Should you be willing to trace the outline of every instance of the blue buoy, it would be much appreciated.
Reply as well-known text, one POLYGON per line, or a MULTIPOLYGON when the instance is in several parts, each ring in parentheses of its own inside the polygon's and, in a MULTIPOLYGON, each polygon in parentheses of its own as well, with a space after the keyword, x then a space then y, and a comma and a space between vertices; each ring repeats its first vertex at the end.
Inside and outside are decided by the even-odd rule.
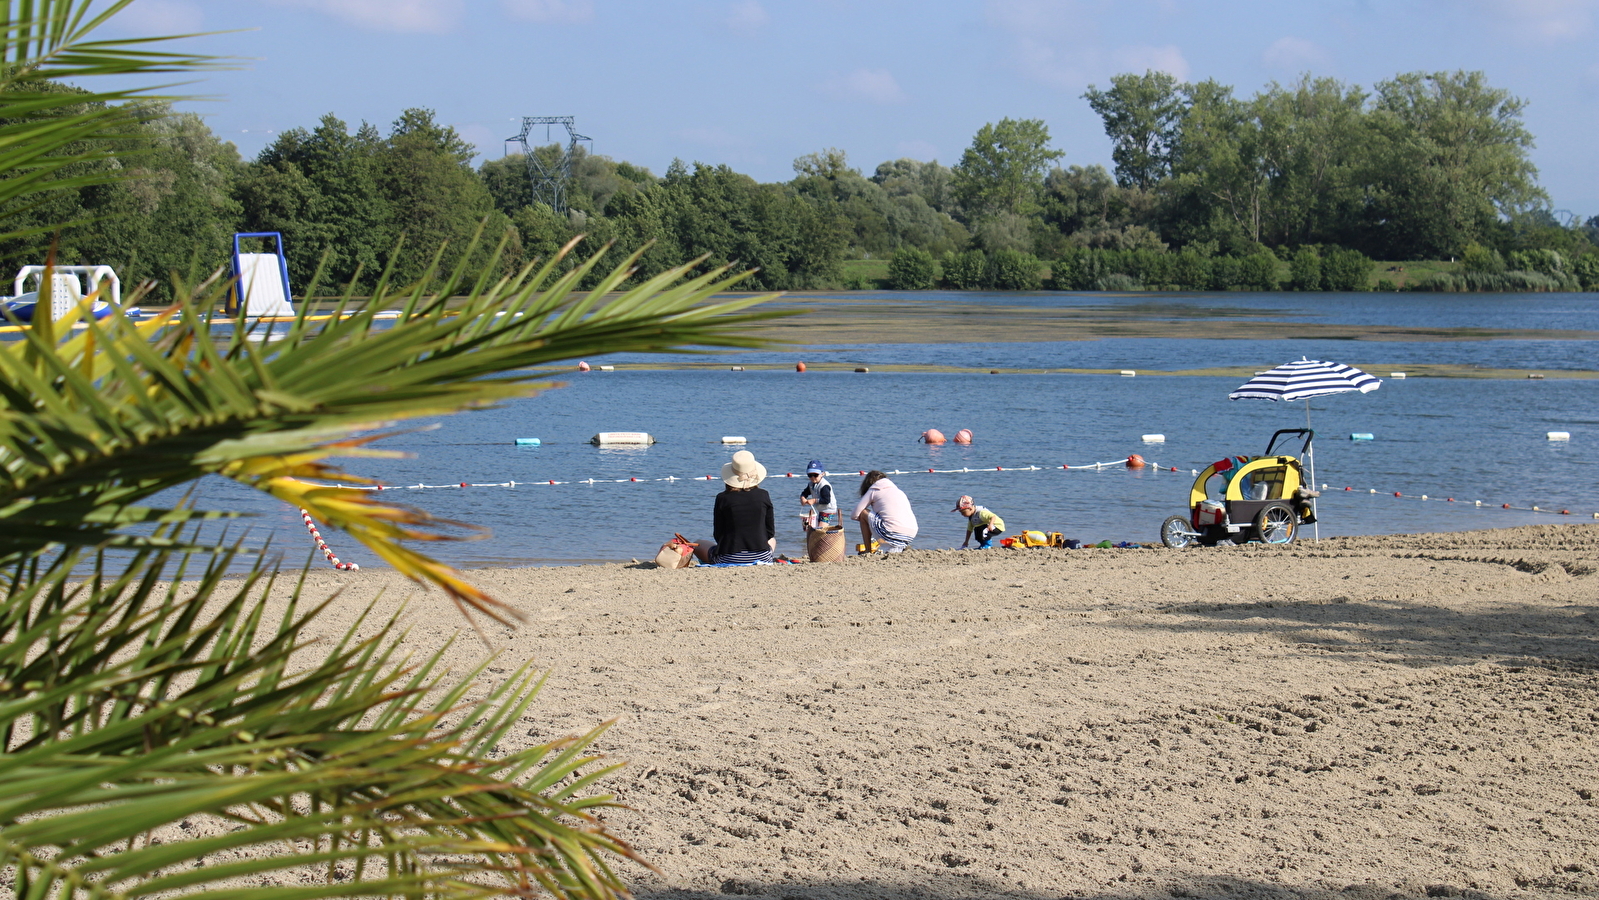
POLYGON ((1374 435, 1371 433, 1351 433, 1350 438, 1351 440, 1360 441, 1369 441, 1374 440, 1374 435))
POLYGON ((514 441, 516 445, 538 446, 542 444, 539 438, 518 438, 514 441))

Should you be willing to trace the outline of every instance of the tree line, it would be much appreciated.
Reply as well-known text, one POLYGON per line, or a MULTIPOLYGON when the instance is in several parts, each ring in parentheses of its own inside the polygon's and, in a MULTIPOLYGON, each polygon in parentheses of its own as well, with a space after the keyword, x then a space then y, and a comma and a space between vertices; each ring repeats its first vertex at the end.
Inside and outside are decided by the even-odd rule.
MULTIPOLYGON (((427 109, 405 109, 385 132, 366 122, 353 129, 330 113, 312 128, 288 129, 249 162, 194 115, 148 104, 102 156, 75 167, 127 169, 132 180, 56 192, 45 205, 13 211, 24 220, 80 223, 58 233, 42 227, 0 242, 0 258, 13 265, 42 261, 54 241, 59 261, 113 265, 129 282, 179 273, 194 281, 225 265, 234 231, 281 231, 296 292, 308 289, 316 272, 321 293, 418 281, 434 266, 496 267, 501 275, 577 240, 579 259, 608 243, 639 256, 639 279, 702 256, 706 268, 730 263, 758 270, 748 283, 758 289, 825 289, 845 286, 846 259, 888 259, 888 286, 1021 289, 1367 289, 1373 260, 1461 259, 1460 267, 1419 286, 1445 290, 1578 289, 1599 287, 1599 218, 1563 223, 1552 211, 1528 155, 1534 140, 1522 122, 1523 101, 1487 84, 1481 72, 1408 73, 1365 89, 1311 75, 1243 98, 1214 80, 1188 84, 1154 71, 1117 76, 1083 94, 1111 140, 1113 167, 1065 165, 1043 119, 1007 119, 984 125, 954 165, 910 159, 886 160, 867 176, 834 147, 797 158, 789 182, 761 183, 724 165, 673 162, 664 173, 577 149, 564 212, 535 202, 526 159, 518 153, 472 165, 477 151, 427 109)), ((535 149, 551 165, 564 150, 554 145, 535 149)))

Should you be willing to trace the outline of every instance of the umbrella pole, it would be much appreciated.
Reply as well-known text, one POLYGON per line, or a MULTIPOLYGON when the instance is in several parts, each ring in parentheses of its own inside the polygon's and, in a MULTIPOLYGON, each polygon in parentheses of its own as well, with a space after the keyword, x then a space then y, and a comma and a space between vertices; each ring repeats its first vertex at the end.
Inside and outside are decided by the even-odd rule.
MULTIPOLYGON (((1315 473, 1313 436, 1308 454, 1310 466, 1311 490, 1319 491, 1315 473)), ((1319 512, 1317 508, 1317 498, 1312 496, 1311 501, 1313 516, 1315 520, 1313 524, 1313 534, 1315 543, 1319 543, 1319 512)), ((1310 430, 1310 399, 1306 397, 1307 430, 1310 430)))

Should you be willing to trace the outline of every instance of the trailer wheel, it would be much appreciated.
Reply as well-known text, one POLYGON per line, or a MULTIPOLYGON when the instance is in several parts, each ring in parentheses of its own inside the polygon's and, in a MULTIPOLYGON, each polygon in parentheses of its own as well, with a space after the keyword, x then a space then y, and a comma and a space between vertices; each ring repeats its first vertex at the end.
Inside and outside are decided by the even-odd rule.
POLYGON ((1290 544, 1296 536, 1298 520, 1292 509, 1285 504, 1273 504, 1262 509, 1257 515, 1254 522, 1255 532, 1259 535, 1259 539, 1269 544, 1290 544))
POLYGON ((1200 541, 1200 533, 1193 528, 1186 516, 1174 515, 1163 522, 1160 531, 1161 540, 1166 547, 1174 549, 1184 549, 1200 541))

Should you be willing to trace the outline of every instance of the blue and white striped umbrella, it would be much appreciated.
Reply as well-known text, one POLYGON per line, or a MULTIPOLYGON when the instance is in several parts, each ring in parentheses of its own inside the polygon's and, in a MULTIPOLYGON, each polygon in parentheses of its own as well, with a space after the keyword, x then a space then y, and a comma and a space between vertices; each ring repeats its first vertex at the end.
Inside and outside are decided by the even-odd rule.
POLYGON ((1382 381, 1356 368, 1341 363, 1318 361, 1303 358, 1258 374, 1228 396, 1230 400, 1257 399, 1293 401, 1353 391, 1367 393, 1378 389, 1382 381))

